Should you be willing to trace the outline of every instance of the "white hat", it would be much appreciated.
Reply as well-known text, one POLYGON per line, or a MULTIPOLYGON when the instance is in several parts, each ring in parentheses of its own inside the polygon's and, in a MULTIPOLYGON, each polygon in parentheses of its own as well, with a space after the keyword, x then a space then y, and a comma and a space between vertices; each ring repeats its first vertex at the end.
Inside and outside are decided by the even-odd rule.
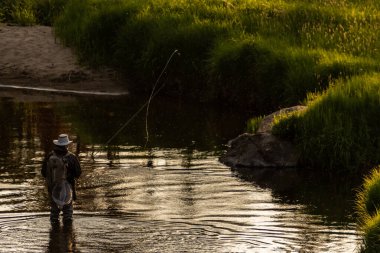
POLYGON ((55 145, 62 146, 66 146, 71 143, 73 142, 71 141, 70 141, 67 134, 60 134, 58 138, 58 140, 53 140, 53 142, 55 145))

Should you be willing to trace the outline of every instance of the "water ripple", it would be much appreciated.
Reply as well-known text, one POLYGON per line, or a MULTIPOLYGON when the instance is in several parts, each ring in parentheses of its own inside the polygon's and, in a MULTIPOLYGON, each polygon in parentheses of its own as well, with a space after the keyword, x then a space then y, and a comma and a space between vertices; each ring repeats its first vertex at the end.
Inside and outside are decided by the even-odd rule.
MULTIPOLYGON (((254 183, 239 179, 227 168, 217 162, 217 157, 199 152, 192 154, 191 159, 179 150, 159 150, 147 153, 139 150, 135 147, 123 147, 116 158, 107 158, 107 154, 100 152, 95 159, 91 159, 86 155, 82 155, 83 174, 78 183, 78 199, 75 205, 75 221, 71 228, 64 227, 52 228, 49 223, 48 205, 42 179, 37 181, 38 187, 31 187, 37 180, 31 180, 19 185, 10 183, 0 186, 0 250, 6 252, 53 252, 57 249, 55 245, 64 245, 60 249, 73 252, 355 252, 361 240, 353 221, 327 221, 325 215, 308 213, 307 205, 298 203, 285 203, 274 197, 270 188, 261 187, 254 183), (145 166, 148 160, 154 161, 152 167, 145 166)), ((3 179, 9 178, 6 174, 3 179)))

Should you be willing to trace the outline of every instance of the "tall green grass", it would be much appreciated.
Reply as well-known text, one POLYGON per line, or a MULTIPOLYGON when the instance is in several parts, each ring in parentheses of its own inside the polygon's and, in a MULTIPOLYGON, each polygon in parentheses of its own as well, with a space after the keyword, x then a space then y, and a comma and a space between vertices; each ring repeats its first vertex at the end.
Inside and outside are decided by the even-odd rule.
POLYGON ((360 229, 364 232, 364 246, 362 252, 380 252, 380 215, 379 211, 380 205, 380 167, 375 167, 369 175, 365 177, 363 185, 357 195, 356 203, 356 207, 358 215, 359 221, 359 225, 360 229))
POLYGON ((309 1, 291 0, 287 1, 241 0, 231 1, 214 0, 210 1, 202 0, 145 0, 141 1, 129 0, 69 0, 61 17, 56 21, 56 33, 66 44, 75 48, 83 62, 94 66, 109 65, 117 68, 132 80, 129 88, 137 90, 149 90, 152 82, 156 79, 171 52, 177 48, 182 54, 170 68, 167 92, 203 100, 217 100, 257 110, 270 110, 279 106, 294 104, 305 99, 307 92, 321 91, 328 87, 331 80, 342 77, 346 78, 364 72, 377 71, 379 24, 379 5, 373 1, 309 1))
POLYGON ((63 42, 75 49, 82 62, 94 66, 108 65, 116 68, 131 80, 128 87, 132 90, 149 90, 152 82, 156 79, 171 52, 177 48, 182 54, 169 69, 166 92, 206 101, 217 100, 262 112, 297 103, 305 99, 307 93, 325 90, 332 81, 338 78, 346 78, 366 72, 378 71, 380 23, 379 2, 370 0, 364 1, 353 0, 331 1, 321 0, 269 0, 139 0, 2 0, 0 4, 0 18, 9 22, 14 22, 25 25, 36 23, 51 24, 55 23, 56 33, 63 42))
POLYGON ((25 26, 29 25, 40 24, 47 25, 51 25, 63 9, 65 4, 66 4, 66 0, 2 0, 0 3, 0 22, 7 22, 25 26))
POLYGON ((380 126, 377 121, 380 117, 380 74, 367 74, 355 76, 348 80, 342 79, 336 82, 333 87, 309 100, 307 110, 299 114, 292 115, 286 119, 279 122, 274 128, 274 133, 282 135, 289 134, 299 145, 301 151, 304 164, 316 168, 322 169, 331 174, 344 175, 350 174, 357 175, 369 168, 380 163, 380 126), (287 125, 292 125, 292 131, 290 135, 283 127, 287 125))

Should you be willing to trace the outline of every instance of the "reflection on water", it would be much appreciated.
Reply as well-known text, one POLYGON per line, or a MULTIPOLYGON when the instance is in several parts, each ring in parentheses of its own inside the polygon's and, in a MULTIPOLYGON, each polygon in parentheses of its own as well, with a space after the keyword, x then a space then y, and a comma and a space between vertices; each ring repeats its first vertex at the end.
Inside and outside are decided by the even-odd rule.
POLYGON ((350 203, 351 191, 335 191, 328 187, 313 185, 310 176, 305 178, 296 170, 260 170, 253 173, 245 170, 233 171, 218 162, 221 145, 241 131, 241 126, 232 125, 237 115, 210 109, 189 110, 184 104, 180 110, 167 101, 155 104, 150 126, 152 135, 149 149, 143 149, 145 127, 143 117, 127 128, 112 147, 106 148, 101 145, 135 111, 137 102, 103 101, 83 101, 57 104, 37 103, 15 103, 4 99, 0 104, 0 135, 2 142, 0 148, 0 250, 6 252, 331 252, 356 252, 361 240, 356 230, 350 203), (78 153, 84 172, 78 183, 78 200, 75 204, 73 227, 51 227, 49 220, 49 206, 43 180, 40 175, 40 166, 44 153, 50 150, 52 141, 61 131, 75 136, 77 143, 70 148, 78 153))
POLYGON ((80 252, 80 251, 76 246, 75 231, 73 227, 73 225, 67 225, 61 226, 57 224, 54 224, 50 229, 49 244, 47 252, 57 253, 60 252, 80 252))

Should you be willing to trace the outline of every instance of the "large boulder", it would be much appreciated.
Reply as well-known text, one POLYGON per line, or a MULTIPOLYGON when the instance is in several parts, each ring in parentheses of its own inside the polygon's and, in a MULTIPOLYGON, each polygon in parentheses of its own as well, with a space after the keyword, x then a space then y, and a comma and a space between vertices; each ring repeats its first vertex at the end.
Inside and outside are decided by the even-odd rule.
POLYGON ((230 141, 229 144, 229 148, 225 154, 220 159, 221 162, 232 167, 294 167, 298 165, 300 153, 292 142, 278 138, 271 133, 273 121, 276 116, 283 113, 289 113, 305 109, 305 106, 296 106, 294 107, 286 108, 266 116, 261 123, 256 134, 251 134, 245 133, 230 141))

